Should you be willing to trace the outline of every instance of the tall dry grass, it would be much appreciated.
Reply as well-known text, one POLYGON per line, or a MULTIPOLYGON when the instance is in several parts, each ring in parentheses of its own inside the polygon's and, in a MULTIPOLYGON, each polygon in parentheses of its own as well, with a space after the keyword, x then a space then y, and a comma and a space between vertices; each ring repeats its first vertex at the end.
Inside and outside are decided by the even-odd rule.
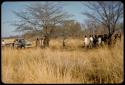
POLYGON ((61 47, 61 43, 60 45, 61 40, 52 40, 50 43, 50 48, 47 48, 43 49, 37 48, 21 49, 19 50, 10 48, 6 48, 2 49, 2 79, 3 83, 122 83, 124 79, 123 76, 124 76, 124 72, 123 67, 124 67, 123 62, 123 41, 118 41, 114 47, 109 49, 109 48, 105 46, 106 47, 100 48, 87 50, 79 47, 82 45, 82 41, 75 39, 73 40, 67 41, 67 48, 63 49, 61 47))

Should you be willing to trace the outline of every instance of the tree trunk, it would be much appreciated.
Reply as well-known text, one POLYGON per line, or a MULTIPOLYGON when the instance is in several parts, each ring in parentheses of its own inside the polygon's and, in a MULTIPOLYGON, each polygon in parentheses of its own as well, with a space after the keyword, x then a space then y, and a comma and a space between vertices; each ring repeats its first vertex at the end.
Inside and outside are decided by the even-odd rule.
POLYGON ((108 39, 108 45, 111 45, 112 43, 112 36, 114 32, 114 30, 111 32, 109 32, 108 39))
POLYGON ((47 36, 46 43, 47 43, 46 46, 49 47, 49 43, 50 41, 49 36, 47 36))
POLYGON ((49 47, 49 43, 50 41, 49 36, 45 36, 44 41, 43 40, 44 47, 49 47))

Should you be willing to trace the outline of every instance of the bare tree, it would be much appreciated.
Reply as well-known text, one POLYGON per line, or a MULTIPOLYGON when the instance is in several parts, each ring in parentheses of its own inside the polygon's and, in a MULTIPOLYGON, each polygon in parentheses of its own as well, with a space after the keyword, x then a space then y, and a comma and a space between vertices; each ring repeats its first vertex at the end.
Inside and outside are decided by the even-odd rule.
POLYGON ((108 32, 106 28, 105 30, 105 26, 102 24, 100 24, 96 22, 89 19, 85 20, 85 21, 83 25, 84 25, 84 34, 89 35, 91 35, 100 34, 98 35, 106 33, 107 35, 108 32))
POLYGON ((89 18, 96 21, 97 22, 103 24, 108 30, 109 42, 111 38, 111 37, 115 31, 116 25, 123 17, 123 6, 122 2, 118 1, 99 1, 97 2, 86 2, 83 4, 91 10, 92 11, 87 12, 83 12, 82 14, 87 16, 89 18))
POLYGON ((13 25, 17 26, 17 30, 20 31, 30 31, 37 32, 41 31, 41 34, 45 35, 47 39, 46 38, 47 42, 47 47, 49 44, 49 40, 51 33, 52 35, 53 30, 55 27, 57 25, 61 23, 70 16, 63 10, 61 5, 59 3, 55 2, 40 2, 38 3, 34 3, 30 5, 26 5, 26 9, 22 11, 18 12, 13 11, 15 15, 16 14, 20 19, 20 21, 14 24, 13 25))
POLYGON ((84 30, 85 34, 84 32, 85 35, 91 34, 92 35, 96 33, 97 25, 97 23, 89 19, 85 20, 85 21, 83 25, 84 25, 84 30))
POLYGON ((63 36, 63 40, 62 44, 64 48, 66 45, 66 39, 69 37, 73 37, 71 38, 76 37, 78 38, 80 35, 81 31, 81 27, 79 23, 74 20, 65 20, 62 25, 61 28, 62 28, 61 33, 62 38, 63 36))
POLYGON ((80 23, 74 20, 65 20, 62 25, 63 25, 63 29, 64 27, 68 32, 69 30, 68 34, 71 36, 69 37, 78 37, 81 31, 81 28, 80 23))

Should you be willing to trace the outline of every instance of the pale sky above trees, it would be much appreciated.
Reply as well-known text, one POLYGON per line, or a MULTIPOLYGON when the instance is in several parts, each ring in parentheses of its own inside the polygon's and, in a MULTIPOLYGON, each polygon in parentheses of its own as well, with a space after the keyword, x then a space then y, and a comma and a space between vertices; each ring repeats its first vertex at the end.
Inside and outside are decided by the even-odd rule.
MULTIPOLYGON (((12 10, 17 11, 25 10, 24 9, 26 4, 29 4, 29 2, 23 1, 21 2, 3 2, 2 5, 2 13, 1 11, 2 17, 2 30, 1 28, 2 32, 1 30, 2 34, 2 37, 5 37, 13 35, 22 34, 18 32, 14 32, 15 28, 15 27, 10 24, 12 22, 18 20, 18 16, 17 18, 12 11, 12 10)), ((74 1, 70 1, 62 2, 61 1, 58 3, 62 3, 62 6, 64 10, 65 10, 70 14, 74 15, 71 19, 75 20, 81 23, 83 23, 84 19, 84 17, 81 13, 84 9, 84 7, 81 3, 80 1, 76 1, 72 2, 74 1)))

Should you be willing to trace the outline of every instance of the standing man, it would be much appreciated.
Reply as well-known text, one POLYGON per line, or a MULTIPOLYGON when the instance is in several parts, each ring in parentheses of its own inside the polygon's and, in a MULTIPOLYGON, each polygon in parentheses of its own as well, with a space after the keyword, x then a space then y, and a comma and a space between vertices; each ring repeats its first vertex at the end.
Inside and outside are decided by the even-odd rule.
POLYGON ((40 40, 40 47, 42 48, 44 46, 43 41, 44 41, 44 37, 41 37, 40 40))
POLYGON ((85 34, 84 42, 85 48, 88 48, 89 44, 89 40, 85 34))
POLYGON ((43 43, 44 47, 49 47, 49 36, 45 35, 44 38, 43 43))
POLYGON ((102 36, 98 35, 98 46, 100 46, 102 41, 101 37, 102 36))
POLYGON ((91 49, 93 46, 93 36, 91 34, 89 40, 90 38, 90 45, 89 45, 91 49))
POLYGON ((96 47, 98 40, 97 34, 96 36, 95 34, 93 41, 93 46, 96 47))
POLYGON ((25 48, 25 40, 23 39, 19 39, 18 44, 19 44, 19 48, 25 48))
POLYGON ((5 47, 6 43, 5 44, 4 40, 2 40, 2 47, 5 47))
POLYGON ((36 47, 40 46, 39 45, 39 39, 37 37, 36 42, 36 47))

